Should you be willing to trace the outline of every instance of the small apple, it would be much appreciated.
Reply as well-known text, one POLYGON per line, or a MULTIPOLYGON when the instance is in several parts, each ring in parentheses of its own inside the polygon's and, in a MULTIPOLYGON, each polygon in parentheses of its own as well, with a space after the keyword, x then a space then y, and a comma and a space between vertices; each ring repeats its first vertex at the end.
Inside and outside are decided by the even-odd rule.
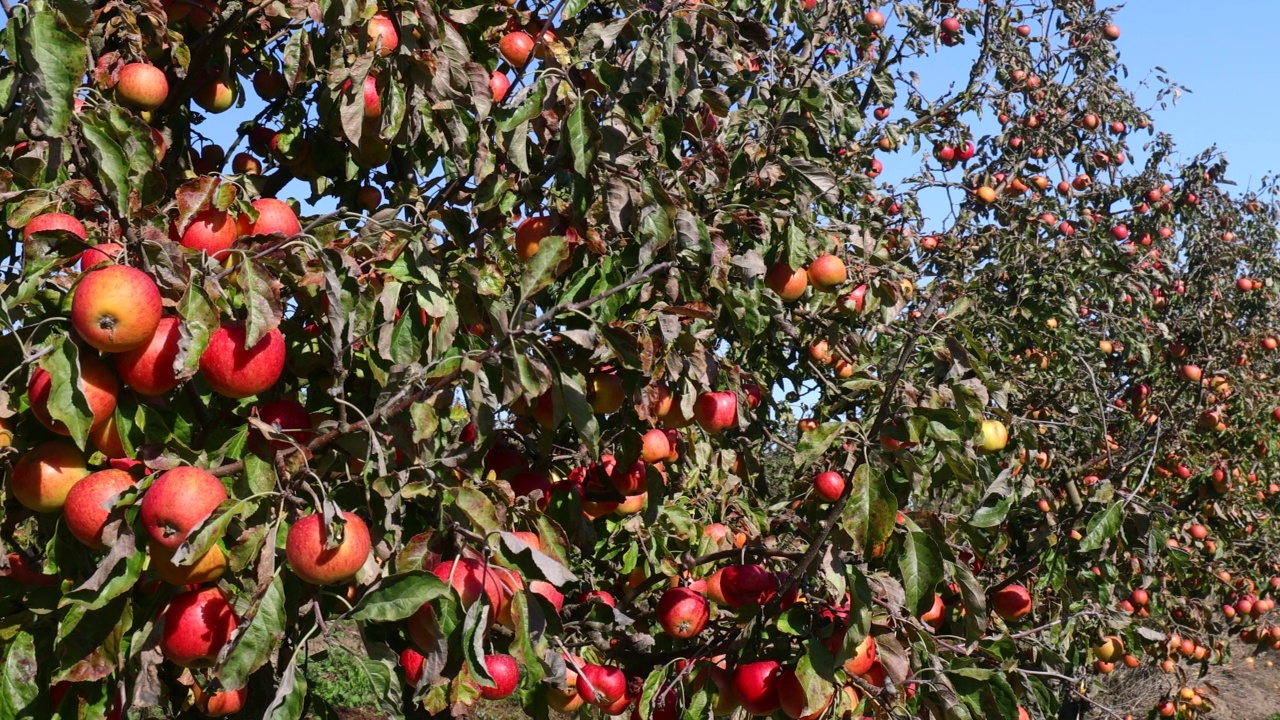
POLYGON ((823 502, 836 502, 843 494, 846 482, 842 475, 833 471, 827 471, 818 474, 813 481, 813 491, 823 502))
POLYGON ((220 504, 229 497, 221 481, 210 473, 196 467, 182 466, 163 473, 148 489, 142 499, 139 518, 148 534, 159 545, 173 550, 185 542, 192 531, 215 511, 220 504))
POLYGON ((202 689, 198 683, 192 686, 193 703, 198 710, 208 717, 220 717, 237 713, 243 708, 248 696, 248 686, 235 690, 219 690, 211 694, 202 689))
POLYGON ((116 243, 100 243, 87 249, 81 253, 78 259, 78 267, 82 272, 105 264, 113 264, 123 261, 124 247, 116 243))
POLYGON ((808 268, 808 278, 815 288, 821 290, 831 290, 847 281, 847 271, 844 261, 835 255, 825 254, 815 259, 808 268))
POLYGON ((988 419, 982 421, 977 438, 974 443, 975 451, 979 454, 990 454, 1004 449, 1008 442, 1008 432, 1002 421, 988 419))
POLYGON ((586 703, 604 707, 625 698, 627 687, 627 678, 620 668, 584 663, 581 667, 581 676, 576 687, 586 703))
POLYGON ((87 237, 86 229, 78 219, 68 214, 55 212, 53 213, 46 213, 33 217, 23 228, 23 241, 28 242, 33 234, 38 232, 60 230, 68 232, 83 240, 87 237))
POLYGON ((163 612, 163 628, 160 643, 160 650, 166 659, 181 667, 201 667, 211 665, 238 625, 230 600, 217 586, 183 593, 174 598, 163 612))
POLYGON ((275 198, 262 198, 252 202, 252 206, 259 214, 258 219, 251 224, 246 234, 253 235, 265 235, 279 232, 288 238, 301 233, 302 229, 297 215, 289 205, 275 198))
POLYGON ((115 505, 120 495, 135 485, 135 479, 128 473, 114 468, 90 474, 75 484, 67 494, 64 507, 64 516, 68 529, 74 537, 91 549, 101 550, 106 548, 102 536, 110 514, 110 508, 115 505))
POLYGON ((534 47, 534 40, 529 34, 522 31, 516 31, 505 34, 499 42, 499 51, 508 64, 517 69, 525 68, 531 58, 534 47))
POLYGON ((501 700, 511 695, 519 684, 520 680, 519 666, 512 656, 504 654, 491 654, 485 656, 484 661, 486 669, 494 681, 495 687, 487 687, 481 686, 480 691, 483 698, 490 700, 501 700))
POLYGON ((44 442, 29 451, 18 460, 9 474, 10 492, 21 504, 36 512, 51 513, 61 510, 71 489, 80 481, 90 474, 83 453, 70 441, 58 439, 44 442))
POLYGON ((773 265, 766 274, 765 279, 766 286, 780 296, 784 302, 792 302, 803 296, 809 281, 808 274, 805 268, 793 269, 785 263, 780 262, 773 265))
POLYGON ((1032 607, 1030 594, 1026 588, 1018 584, 1011 584, 1002 588, 993 595, 992 600, 993 607, 998 615, 1007 621, 1017 621, 1029 613, 1032 607))
POLYGON ((641 439, 641 459, 648 463, 656 463, 664 460, 671 454, 671 444, 666 431, 655 428, 646 432, 641 439))
POLYGON ((834 688, 823 698, 809 698, 804 686, 794 670, 789 669, 782 672, 778 680, 778 696, 783 713, 794 720, 816 720, 824 714, 834 698, 834 688), (813 711, 805 713, 808 707, 814 707, 813 711))
POLYGON ((215 114, 223 112, 230 108, 235 102, 236 92, 234 87, 221 78, 214 78, 204 83, 193 95, 193 100, 202 108, 208 112, 215 114))
POLYGON ((779 696, 779 681, 781 674, 781 667, 776 661, 765 660, 740 665, 733 671, 732 682, 734 693, 741 706, 749 715, 768 716, 782 708, 779 696))
POLYGON ((343 512, 342 541, 335 547, 328 547, 333 539, 321 513, 309 515, 296 522, 289 530, 286 542, 286 555, 295 575, 305 582, 317 585, 331 585, 346 582, 355 576, 370 555, 371 541, 368 527, 360 517, 350 512, 343 512))
POLYGON ((399 45, 399 37, 393 20, 384 12, 377 12, 368 22, 366 31, 370 46, 378 48, 378 54, 383 56, 391 54, 399 45))
POLYGON ((600 414, 610 414, 619 410, 623 405, 626 395, 622 378, 612 368, 598 370, 590 374, 587 379, 588 397, 594 412, 600 414))
POLYGON ((678 639, 687 639, 701 633, 709 618, 709 608, 707 600, 701 595, 686 587, 675 587, 665 591, 659 601, 657 608, 657 615, 660 625, 667 634, 678 639))
POLYGON ((71 322, 77 333, 94 348, 107 353, 124 352, 146 344, 155 332, 162 315, 162 303, 159 289, 150 276, 138 269, 122 265, 112 265, 89 271, 82 275, 72 297, 71 322))
POLYGON ((517 227, 513 243, 518 257, 524 261, 530 260, 538 251, 541 241, 550 236, 553 232, 555 221, 551 216, 544 215, 527 218, 517 227))
POLYGON ((737 399, 736 393, 728 391, 714 392, 701 393, 695 402, 694 414, 699 426, 708 433, 717 434, 738 424, 737 399))
POLYGON ((483 594, 491 609, 490 618, 493 619, 502 602, 503 593, 501 584, 494 573, 483 562, 470 558, 461 558, 442 562, 433 568, 433 573, 445 583, 452 585, 459 597, 464 608, 470 608, 483 594))
POLYGON ((136 348, 112 356, 116 371, 125 385, 144 395, 155 396, 169 392, 179 384, 173 365, 177 358, 181 339, 180 320, 174 317, 163 317, 148 342, 136 348))
POLYGON ((492 95, 492 99, 494 103, 498 103, 502 102, 510 88, 511 82, 505 73, 496 70, 491 73, 489 85, 492 95))
POLYGON ((152 540, 147 543, 150 562, 150 569, 163 581, 169 584, 181 587, 217 581, 224 573, 228 565, 227 555, 219 545, 215 544, 200 558, 188 565, 177 565, 173 560, 177 548, 168 548, 152 540))
POLYGON ((123 66, 118 70, 115 88, 117 96, 125 105, 144 111, 154 110, 162 105, 166 99, 169 88, 164 71, 147 63, 130 63, 123 66))
POLYGON ((206 252, 220 260, 228 255, 227 251, 240 236, 241 227, 237 218, 229 213, 211 208, 196 214, 184 231, 179 235, 176 224, 171 227, 170 236, 184 247, 201 252, 206 252))
POLYGON ((200 360, 200 371, 207 382, 215 391, 227 397, 239 399, 259 394, 271 388, 281 375, 285 362, 285 345, 283 336, 278 329, 271 330, 252 348, 245 348, 245 329, 240 323, 225 324, 211 335, 209 343, 200 360))

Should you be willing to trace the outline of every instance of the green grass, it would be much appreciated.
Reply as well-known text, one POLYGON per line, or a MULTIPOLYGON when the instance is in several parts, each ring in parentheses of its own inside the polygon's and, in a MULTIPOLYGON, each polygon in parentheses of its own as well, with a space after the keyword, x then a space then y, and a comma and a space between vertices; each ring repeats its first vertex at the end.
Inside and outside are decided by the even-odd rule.
POLYGON ((332 707, 343 708, 359 708, 377 705, 377 700, 368 678, 360 668, 359 660, 339 646, 333 646, 325 652, 310 659, 305 670, 311 692, 332 707))

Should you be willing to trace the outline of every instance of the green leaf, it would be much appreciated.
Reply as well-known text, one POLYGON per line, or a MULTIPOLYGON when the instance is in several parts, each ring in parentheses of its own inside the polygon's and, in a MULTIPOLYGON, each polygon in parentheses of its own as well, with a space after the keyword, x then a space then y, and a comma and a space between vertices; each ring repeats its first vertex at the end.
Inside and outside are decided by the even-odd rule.
POLYGON ((795 467, 802 468, 812 464, 825 454, 844 429, 844 423, 838 422, 826 422, 816 428, 802 434, 797 444, 793 460, 795 467))
POLYGON ((485 535, 500 529, 502 525, 498 518, 496 509, 488 497, 477 489, 469 487, 462 487, 455 490, 451 493, 454 497, 454 502, 472 524, 477 533, 485 535))
POLYGON ((34 639, 30 633, 19 630, 3 648, 3 677, 0 677, 0 716, 8 718, 17 718, 23 715, 22 710, 35 701, 40 692, 40 684, 36 681, 39 668, 34 639))
POLYGON ((58 16, 45 5, 38 4, 27 7, 34 10, 29 22, 23 27, 22 38, 18 44, 22 54, 23 63, 30 72, 26 75, 28 96, 25 100, 28 107, 34 108, 39 128, 45 136, 62 137, 66 135, 70 126, 73 113, 74 92, 79 87, 86 70, 87 48, 84 40, 60 24, 58 16))
POLYGON ((263 715, 263 720, 299 720, 302 716, 307 693, 307 682, 305 674, 299 671, 298 660, 300 656, 305 656, 304 648, 297 648, 294 652, 287 667, 281 675, 275 696, 263 715))
POLYGON ((540 578, 556 586, 563 586, 577 580, 576 576, 564 565, 557 560, 530 546, 513 533, 503 531, 499 533, 503 548, 503 556, 514 561, 525 571, 525 576, 535 579, 540 578))
POLYGON ((843 521, 852 538, 855 550, 865 555, 878 556, 883 553, 885 543, 892 534, 897 510, 896 498, 890 491, 881 475, 866 463, 861 463, 854 473, 850 485, 850 496, 844 514, 843 521))
POLYGON ((551 236, 542 240, 537 251, 531 259, 526 263, 520 286, 521 295, 527 298, 552 284, 557 279, 557 269, 564 260, 568 258, 570 249, 565 238, 561 236, 551 236))
POLYGON ((76 444, 82 449, 86 448, 88 434, 94 418, 85 393, 81 376, 77 345, 64 336, 55 338, 53 351, 40 360, 40 367, 50 374, 51 386, 47 406, 50 417, 66 426, 76 444))
POLYGON ((917 616, 928 610, 933 601, 937 585, 943 580, 943 570, 941 552, 933 539, 919 528, 915 523, 908 519, 906 523, 908 530, 899 559, 899 568, 906 596, 906 608, 913 614, 917 616))
POLYGON ((245 499, 237 501, 220 514, 211 515, 212 520, 200 526, 199 531, 179 546, 172 557, 173 564, 180 566, 191 566, 203 558, 224 535, 227 527, 234 518, 248 515, 257 509, 257 499, 245 499))
POLYGON ((1079 542, 1078 549, 1082 552, 1090 552, 1101 547, 1104 542, 1114 536, 1119 530, 1123 521, 1123 506, 1119 501, 1111 505, 1107 510, 1094 516, 1089 522, 1083 537, 1079 542))
POLYGON ((279 290, 280 284, 259 268, 257 261, 245 260, 238 266, 237 279, 246 311, 245 343, 247 348, 254 348, 265 335, 279 326, 282 314, 279 290))
POLYGON ((353 611, 352 617, 358 620, 385 622, 399 621, 409 617, 419 610, 427 602, 450 595, 452 589, 432 573, 424 571, 412 571, 387 578, 375 589, 364 596, 353 611))
POLYGON ((588 177, 595 158, 595 150, 592 144, 593 136, 592 130, 587 126, 585 105, 587 104, 584 98, 580 98, 575 104, 566 121, 570 146, 573 154, 573 167, 575 172, 584 177, 588 177))
POLYGON ((109 195, 106 199, 110 202, 120 216, 127 218, 132 216, 129 198, 131 165, 127 154, 116 138, 102 110, 94 112, 85 112, 80 115, 82 132, 90 159, 100 182, 109 195))
POLYGON ((285 598, 282 577, 277 573, 252 611, 247 625, 234 644, 217 674, 226 689, 235 690, 243 687, 254 672, 268 662, 283 638, 286 621, 285 598))
POLYGON ((176 309, 183 321, 180 325, 179 351, 175 363, 176 376, 180 379, 190 378, 198 371, 200 358, 207 347, 211 335, 220 325, 218 312, 203 291, 199 275, 193 270, 191 281, 176 309))

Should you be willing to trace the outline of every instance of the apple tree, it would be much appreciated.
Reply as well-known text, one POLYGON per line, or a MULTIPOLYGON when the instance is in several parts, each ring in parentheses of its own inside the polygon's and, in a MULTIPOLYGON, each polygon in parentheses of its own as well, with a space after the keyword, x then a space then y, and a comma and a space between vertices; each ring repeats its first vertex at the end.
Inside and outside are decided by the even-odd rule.
POLYGON ((1102 702, 1103 713, 1192 717, 1212 710, 1213 694, 1196 683, 1238 640, 1280 648, 1277 494, 1278 243, 1273 182, 1240 190, 1217 151, 1183 156, 1150 117, 1181 90, 1171 83, 1135 94, 1118 55, 1122 32, 1092 0, 680 0, 440 1, 31 0, 4 3, 0 45, 0 255, 0 471, 4 477, 0 545, 0 717, 341 717, 325 698, 316 659, 339 652, 372 690, 381 717, 465 716, 501 698, 544 720, 553 712, 657 718, 1052 718, 1102 702), (1112 708, 1097 698, 1100 677, 1146 664, 1169 672, 1169 696, 1154 707, 1112 708))

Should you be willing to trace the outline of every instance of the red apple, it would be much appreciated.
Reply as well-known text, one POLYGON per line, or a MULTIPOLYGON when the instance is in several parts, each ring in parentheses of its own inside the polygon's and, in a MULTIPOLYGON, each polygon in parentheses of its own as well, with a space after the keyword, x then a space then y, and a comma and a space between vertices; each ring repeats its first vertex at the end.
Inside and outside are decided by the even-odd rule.
POLYGON ((654 428, 646 432, 641 438, 641 459, 648 463, 655 463, 663 461, 671 454, 671 444, 666 431, 654 428))
POLYGON ((226 489, 218 478, 199 468, 183 466, 165 472, 152 484, 143 497, 139 517, 147 533, 157 544, 170 549, 175 549, 185 542, 192 530, 212 514, 220 504, 228 498, 226 489))
POLYGON ((377 46, 379 55, 389 55, 399 46, 399 37, 393 20, 384 12, 377 12, 368 22, 366 30, 370 47, 377 46))
POLYGON ((1031 597, 1027 589, 1020 584, 1012 584, 1002 588, 992 596, 992 605, 998 615, 1007 621, 1017 621, 1029 613, 1032 607, 1031 597))
POLYGON ((514 692, 520 681, 519 667, 515 659, 509 655, 503 654, 489 654, 484 659, 485 666, 495 683, 495 687, 481 687, 480 691, 483 698, 491 700, 500 700, 509 696, 514 692))
POLYGON ((423 667, 425 658, 419 653, 411 648, 405 648, 400 654, 400 663, 405 672, 406 678, 410 687, 415 689, 419 684, 423 676, 423 667))
POLYGON ((234 87, 219 76, 206 82, 193 94, 193 101, 207 112, 215 114, 223 112, 230 108, 235 102, 236 91, 234 87))
POLYGON ((534 46, 534 40, 529 34, 522 31, 515 31, 506 34, 499 42, 499 51, 508 64, 517 69, 522 69, 530 60, 534 46))
MULTIPOLYGON (((101 427, 111 418, 116 406, 119 392, 119 381, 104 362, 90 353, 83 353, 80 357, 80 384, 93 417, 91 428, 101 427)), ((32 413, 48 429, 60 435, 70 435, 70 430, 63 422, 53 419, 48 410, 48 404, 53 388, 52 376, 42 368, 36 367, 33 371, 28 384, 28 399, 32 413)))
POLYGON ((165 102, 168 91, 168 83, 164 71, 148 63, 130 63, 123 66, 118 70, 115 88, 117 96, 125 105, 142 110, 154 110, 165 102))
POLYGON ((111 265, 84 273, 74 291, 71 309, 72 326, 83 339, 98 350, 111 353, 123 352, 146 344, 155 332, 162 315, 162 303, 159 290, 150 276, 140 270, 125 265, 111 265))
POLYGON ((527 261, 533 257, 538 251, 541 241, 553 233, 555 221, 551 216, 535 216, 523 220, 517 228, 513 243, 518 257, 522 260, 527 261))
POLYGON ((483 563, 471 558, 461 558, 442 562, 433 569, 435 575, 446 583, 452 585, 461 600, 463 608, 470 608, 483 594, 491 608, 490 619, 496 619, 496 615, 502 603, 503 591, 500 582, 494 572, 483 563))
POLYGON ((241 228, 237 218, 229 213, 211 208, 196 214, 185 230, 179 236, 176 224, 171 229, 171 237, 187 248, 208 253, 214 257, 220 259, 229 255, 227 251, 240 236, 241 228))
POLYGON ((577 687, 579 693, 587 703, 603 707, 615 703, 625 698, 627 687, 627 678, 620 668, 584 663, 581 668, 581 676, 578 680, 577 687))
POLYGON ((68 232, 83 240, 87 237, 86 229, 80 221, 72 215, 54 212, 55 213, 45 213, 34 217, 23 227, 23 242, 29 241, 32 235, 38 232, 60 230, 68 232))
POLYGON ((210 695, 197 684, 192 685, 193 703, 206 717, 220 717, 237 713, 242 709, 248 696, 248 686, 235 690, 218 690, 210 695))
POLYGON ((834 691, 821 698, 810 699, 807 692, 794 670, 789 669, 782 672, 778 679, 778 698, 783 713, 795 720, 815 720, 824 714, 834 697, 834 691), (811 706, 816 706, 813 712, 805 713, 805 709, 811 706))
POLYGON ((764 603, 778 588, 777 577, 762 566, 755 564, 727 566, 719 571, 719 589, 727 605, 735 608, 747 605, 764 603))
POLYGON ((510 88, 511 83, 508 77, 505 73, 495 70, 491 74, 489 85, 492 95, 493 102, 498 103, 502 102, 510 88))
POLYGON ((285 345, 283 337, 278 329, 271 330, 252 348, 245 348, 245 331, 242 324, 225 324, 211 335, 209 343, 200 360, 200 370, 204 378, 216 392, 230 398, 242 398, 260 394, 273 386, 283 371, 285 360, 285 345))
MULTIPOLYGON (((312 438, 312 417, 296 399, 286 397, 269 401, 258 406, 258 417, 261 422, 271 426, 291 439, 293 443, 305 446, 312 438)), ((274 453, 294 446, 288 441, 281 439, 269 441, 265 449, 270 453, 274 453)), ((256 438, 260 446, 265 438, 255 431, 250 434, 256 438)))
POLYGON ((61 510, 71 489, 89 473, 84 455, 72 442, 59 439, 42 443, 26 453, 13 467, 9 475, 10 494, 23 505, 36 512, 49 513, 61 510))
POLYGON ((829 254, 825 254, 815 259, 808 268, 809 281, 819 290, 831 290, 847 281, 847 272, 845 264, 839 257, 829 254))
POLYGON ((768 288, 780 296, 784 302, 793 302, 802 296, 807 288, 809 281, 808 273, 805 268, 793 269, 786 263, 780 262, 773 265, 765 275, 765 283, 768 288))
POLYGON ((835 502, 842 496, 847 482, 839 473, 832 471, 827 471, 818 474, 814 479, 813 484, 815 494, 825 502, 835 502))
POLYGON ((509 482, 515 497, 522 497, 531 496, 535 490, 542 492, 541 496, 537 503, 537 508, 544 511, 549 504, 552 490, 552 483, 545 473, 532 471, 522 471, 515 474, 509 482))
POLYGON ((174 365, 178 355, 181 336, 179 319, 174 317, 163 317, 147 343, 131 350, 114 355, 114 363, 116 371, 127 386, 144 395, 161 395, 175 388, 179 382, 176 376, 174 365))
POLYGON ((736 393, 727 391, 715 392, 703 392, 697 399, 694 408, 694 414, 698 423, 706 432, 714 434, 738 425, 737 400, 736 393))
POLYGON ((94 473, 77 482, 67 494, 64 509, 64 517, 68 528, 72 535, 88 547, 98 550, 105 549, 102 535, 110 514, 110 508, 114 506, 121 494, 135 485, 134 478, 128 473, 114 468, 94 473))
POLYGON ((737 666, 732 677, 732 686, 742 708, 752 715, 767 716, 780 709, 779 684, 781 669, 777 662, 770 660, 764 660, 737 666))
POLYGON ((180 594, 171 601, 163 613, 163 626, 160 649, 166 659, 182 667, 200 667, 212 665, 223 645, 227 643, 238 623, 228 596, 217 586, 180 594))
POLYGON ((279 232, 288 238, 301 233, 302 228, 297 215, 289 205, 275 198, 261 198, 252 202, 252 206, 258 213, 258 219, 249 226, 249 231, 245 234, 256 235, 265 235, 279 232))
POLYGON ((701 595, 686 587, 675 587, 665 591, 659 601, 657 608, 657 614, 659 622, 665 632, 675 638, 686 639, 699 634, 705 626, 709 618, 709 608, 707 600, 701 595))
POLYGON ((325 525, 322 512, 303 517, 289 529, 286 542, 286 555, 295 575, 305 582, 318 585, 331 585, 345 582, 353 578, 365 563, 370 554, 371 542, 368 527, 360 517, 350 512, 343 512, 342 541, 335 547, 329 549, 330 529, 325 525))
POLYGON ((78 266, 82 272, 104 264, 114 264, 119 260, 123 260, 124 247, 116 243, 100 243, 82 252, 78 259, 78 266))

